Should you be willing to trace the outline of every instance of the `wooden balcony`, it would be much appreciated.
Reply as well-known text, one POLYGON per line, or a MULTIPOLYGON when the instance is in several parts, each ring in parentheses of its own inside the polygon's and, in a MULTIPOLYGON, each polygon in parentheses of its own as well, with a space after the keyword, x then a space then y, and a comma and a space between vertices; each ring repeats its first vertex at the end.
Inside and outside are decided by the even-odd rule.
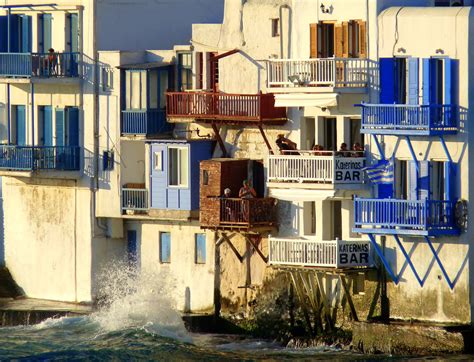
POLYGON ((439 105, 435 104, 429 105, 382 104, 362 104, 362 125, 361 132, 368 134, 422 136, 429 136, 449 134, 454 134, 458 132, 459 122, 459 111, 457 106, 451 105, 439 105))
POLYGON ((373 265, 373 257, 371 249, 370 241, 366 240, 348 241, 339 240, 327 241, 322 241, 298 239, 269 238, 269 264, 277 266, 294 266, 320 268, 329 268, 336 269, 369 267, 373 265))
POLYGON ((454 214, 454 202, 450 201, 426 200, 376 199, 368 199, 356 198, 354 202, 355 219, 353 231, 356 232, 370 234, 391 234, 431 236, 446 235, 459 235, 459 228, 456 226, 454 214))
POLYGON ((167 94, 167 117, 170 121, 182 119, 208 121, 218 121, 226 123, 247 124, 255 123, 259 124, 282 124, 286 122, 286 108, 279 107, 275 107, 275 100, 273 94, 232 94, 201 92, 173 92, 167 94))
POLYGON ((246 230, 254 228, 269 226, 275 225, 275 199, 271 198, 253 198, 249 199, 233 198, 209 197, 201 199, 200 216, 201 227, 212 229, 241 229, 246 230))
POLYGON ((141 135, 145 136, 168 132, 172 129, 166 121, 164 111, 160 110, 122 110, 121 127, 121 131, 122 135, 130 136, 131 135, 141 135))

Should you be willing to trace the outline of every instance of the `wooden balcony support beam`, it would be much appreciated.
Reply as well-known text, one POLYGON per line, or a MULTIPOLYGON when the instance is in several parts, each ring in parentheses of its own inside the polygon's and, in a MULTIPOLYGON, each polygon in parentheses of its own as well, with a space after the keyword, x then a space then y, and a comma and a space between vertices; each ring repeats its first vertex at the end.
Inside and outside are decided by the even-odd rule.
POLYGON ((217 125, 216 122, 212 122, 211 125, 218 143, 220 147, 223 154, 223 158, 227 158, 228 157, 226 149, 225 144, 220 135, 220 130, 217 125))
POLYGON ((271 155, 275 154, 274 153, 272 148, 268 140, 261 124, 258 124, 258 128, 261 134, 268 149, 271 155))
POLYGON ((352 317, 354 321, 359 321, 355 307, 352 298, 350 294, 350 289, 348 283, 347 283, 345 275, 341 274, 339 276, 344 293, 344 296, 346 299, 349 305, 352 317))
POLYGON ((231 240, 232 236, 236 235, 234 234, 233 234, 229 237, 226 232, 222 232, 220 235, 220 237, 216 243, 217 248, 218 247, 224 242, 226 242, 234 253, 240 262, 241 263, 243 262, 244 258, 239 252, 233 244, 231 240))

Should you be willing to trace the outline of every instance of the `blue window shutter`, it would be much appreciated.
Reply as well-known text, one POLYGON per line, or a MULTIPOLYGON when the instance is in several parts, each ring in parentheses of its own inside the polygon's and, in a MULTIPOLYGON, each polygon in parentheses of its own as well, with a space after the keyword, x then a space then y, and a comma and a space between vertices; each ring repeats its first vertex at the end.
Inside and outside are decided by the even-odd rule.
POLYGON ((202 233, 199 233, 195 234, 195 263, 199 264, 203 264, 206 263, 206 234, 202 233))
POLYGON ((455 200, 456 198, 456 180, 457 168, 457 164, 452 162, 448 161, 444 163, 444 199, 448 201, 455 200))
POLYGON ((32 34, 31 30, 32 18, 31 16, 22 15, 20 16, 21 30, 21 35, 20 52, 27 53, 32 51, 32 34))
POLYGON ((134 230, 129 230, 127 233, 127 252, 128 260, 129 264, 135 264, 136 266, 138 259, 138 253, 137 236, 137 232, 134 230))
POLYGON ((165 232, 161 232, 163 233, 160 233, 160 262, 163 263, 170 263, 171 251, 171 240, 170 233, 165 232))
POLYGON ((458 61, 447 57, 444 61, 444 87, 445 85, 444 92, 444 104, 448 104, 457 105, 458 103, 458 79, 459 75, 458 66, 458 61))
POLYGON ((17 145, 23 146, 26 145, 26 110, 24 105, 20 105, 16 106, 16 141, 17 145))
POLYGON ((44 139, 43 142, 45 146, 53 146, 52 117, 52 107, 50 106, 44 106, 43 109, 43 135, 44 139))
POLYGON ((72 52, 78 52, 78 15, 76 14, 70 14, 69 17, 69 34, 70 38, 68 40, 68 44, 70 48, 69 51, 72 52))
POLYGON ((52 27, 51 29, 52 22, 52 18, 51 14, 41 14, 39 18, 39 22, 40 22, 39 26, 41 31, 40 43, 39 52, 46 53, 52 46, 52 41, 51 43, 52 35, 52 27))
POLYGON ((396 65, 395 58, 380 58, 379 62, 380 68, 380 85, 381 89, 380 94, 380 104, 393 104, 395 101, 395 92, 396 88, 395 81, 395 71, 396 65))
POLYGON ((419 58, 409 58, 408 61, 408 104, 415 105, 419 104, 419 58))
POLYGON ((422 200, 426 199, 430 199, 430 165, 429 161, 419 161, 419 199, 422 200))
POLYGON ((423 104, 426 105, 430 104, 432 96, 432 90, 431 67, 431 59, 425 59, 427 58, 423 59, 423 81, 422 85, 423 95, 423 104))
POLYGON ((407 174, 408 172, 408 199, 413 200, 417 200, 418 198, 418 181, 416 165, 415 161, 408 161, 407 174))
POLYGON ((57 108, 55 112, 55 116, 56 120, 55 124, 56 136, 56 146, 64 146, 65 144, 65 110, 60 108, 57 108))
POLYGON ((71 146, 79 146, 79 109, 75 107, 70 107, 66 109, 67 113, 67 123, 68 127, 66 137, 66 145, 71 146))
POLYGON ((11 15, 10 18, 10 52, 19 52, 20 50, 20 38, 21 30, 20 15, 11 15))

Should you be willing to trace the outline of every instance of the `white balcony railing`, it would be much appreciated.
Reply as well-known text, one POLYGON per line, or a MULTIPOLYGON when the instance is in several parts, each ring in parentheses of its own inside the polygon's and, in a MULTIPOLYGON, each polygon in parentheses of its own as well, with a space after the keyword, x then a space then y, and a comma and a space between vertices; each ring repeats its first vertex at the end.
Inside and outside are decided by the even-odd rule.
POLYGON ((148 190, 146 189, 122 188, 122 211, 146 211, 148 208, 148 190))
POLYGON ((369 267, 373 265, 373 258, 370 241, 344 241, 340 240, 330 241, 318 241, 298 239, 269 238, 269 264, 274 265, 289 265, 310 267, 339 268, 369 267))
POLYGON ((364 151, 346 151, 342 152, 322 151, 294 151, 294 154, 276 155, 270 155, 268 158, 268 182, 307 182, 337 184, 361 184, 364 180, 362 169, 365 165, 364 151))
POLYGON ((293 59, 273 59, 267 61, 267 79, 268 87, 308 87, 325 86, 354 88, 367 87, 369 77, 368 74, 368 60, 355 58, 316 58, 312 59, 297 60, 293 59))

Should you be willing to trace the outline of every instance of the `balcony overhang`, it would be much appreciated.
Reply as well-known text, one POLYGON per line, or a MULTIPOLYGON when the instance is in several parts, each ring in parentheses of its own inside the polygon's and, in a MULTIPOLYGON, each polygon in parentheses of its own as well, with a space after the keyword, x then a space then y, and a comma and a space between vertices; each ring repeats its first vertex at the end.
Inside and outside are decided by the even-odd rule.
POLYGON ((355 191, 361 195, 368 194, 368 189, 366 193, 363 189, 366 186, 363 184, 359 185, 320 185, 316 184, 312 185, 304 185, 305 189, 302 184, 274 183, 267 182, 267 187, 269 190, 269 196, 279 200, 287 201, 299 202, 321 200, 332 200, 336 199, 345 200, 351 200, 355 191), (326 189, 322 189, 322 186, 326 186, 326 189), (339 188, 335 190, 334 186, 339 188), (343 189, 339 187, 343 186, 343 189))
POLYGON ((418 236, 426 236, 430 237, 443 236, 456 236, 460 235, 460 230, 455 228, 435 229, 414 229, 392 228, 363 227, 355 227, 351 229, 354 233, 365 234, 388 235, 395 235, 418 236))
POLYGON ((82 83, 82 79, 77 77, 54 77, 48 78, 26 77, 12 77, 0 76, 0 84, 8 84, 17 85, 26 84, 38 84, 47 85, 51 84, 58 85, 58 84, 63 85, 74 85, 78 86, 82 83))
POLYGON ((338 107, 338 93, 287 93, 285 94, 275 94, 275 107, 316 107, 323 108, 338 107))

